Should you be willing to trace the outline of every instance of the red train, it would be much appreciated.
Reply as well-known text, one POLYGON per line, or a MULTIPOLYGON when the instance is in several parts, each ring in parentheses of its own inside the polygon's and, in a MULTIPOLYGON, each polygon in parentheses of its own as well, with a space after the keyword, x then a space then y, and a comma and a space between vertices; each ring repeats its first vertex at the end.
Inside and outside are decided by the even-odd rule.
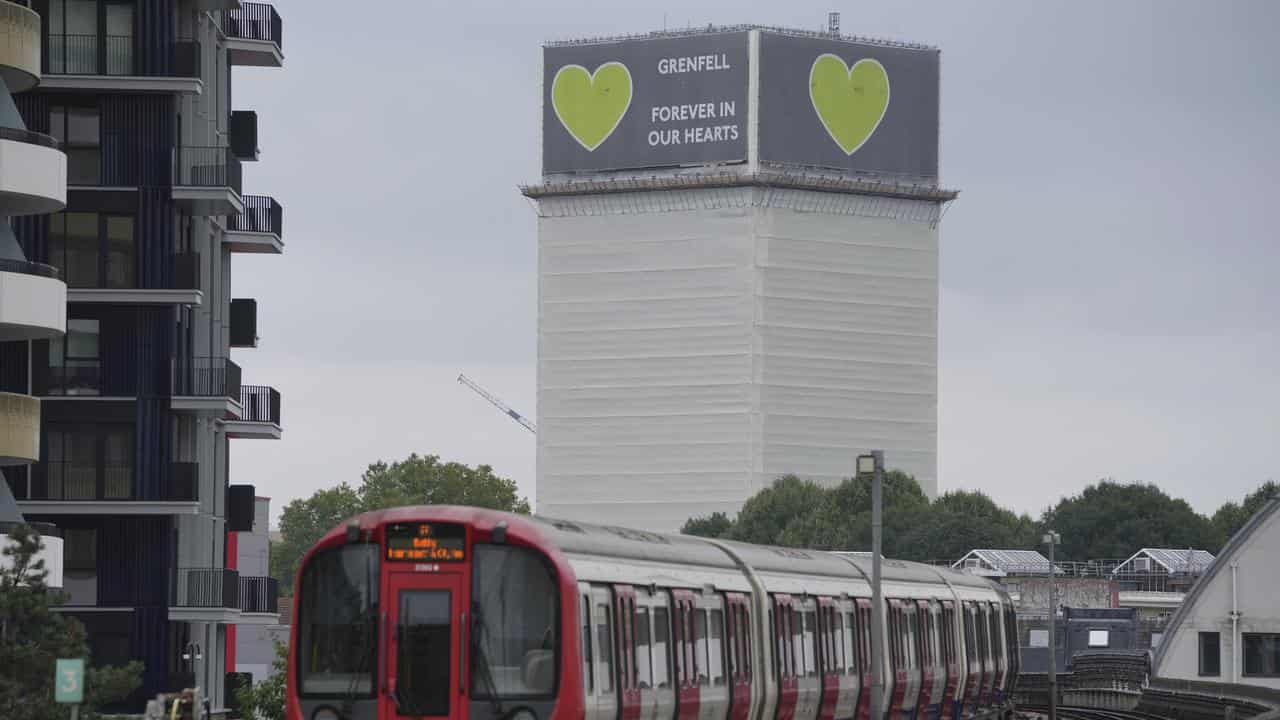
MULTIPOLYGON (((327 534, 303 559, 295 592, 287 702, 288 720, 397 720, 427 718, 462 720, 849 720, 870 718, 870 559, 860 556, 717 541, 458 507, 426 506, 365 513, 327 534)), ((1018 666, 1013 608, 1007 595, 986 580, 930 566, 885 559, 883 569, 886 626, 885 691, 888 718, 956 720, 1007 716, 1018 666)))

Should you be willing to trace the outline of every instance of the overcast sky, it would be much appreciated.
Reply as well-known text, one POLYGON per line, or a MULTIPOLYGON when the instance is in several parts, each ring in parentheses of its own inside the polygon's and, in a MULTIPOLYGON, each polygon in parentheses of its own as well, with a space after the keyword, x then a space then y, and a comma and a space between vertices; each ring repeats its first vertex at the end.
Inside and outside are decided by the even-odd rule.
POLYGON ((535 416, 536 244, 534 212, 516 187, 539 176, 540 44, 544 40, 708 24, 754 23, 820 29, 829 10, 842 10, 844 33, 932 43, 942 49, 942 172, 944 184, 962 191, 942 222, 939 437, 941 489, 983 489, 1003 504, 1032 513, 1102 477, 1155 483, 1206 512, 1280 474, 1280 245, 1276 222, 1280 169, 1280 2, 1250 2, 855 2, 684 0, 667 4, 548 0, 507 4, 387 0, 359 8, 334 0, 276 0, 284 22, 284 69, 235 68, 233 105, 259 112, 261 162, 245 165, 245 192, 275 196, 285 207, 285 255, 234 257, 233 294, 258 299, 260 348, 234 352, 247 383, 273 385, 283 392, 283 441, 233 441, 232 480, 272 497, 274 517, 288 500, 359 476, 368 463, 418 452, 492 466, 533 497, 535 438, 455 381, 463 371, 530 417, 535 416))

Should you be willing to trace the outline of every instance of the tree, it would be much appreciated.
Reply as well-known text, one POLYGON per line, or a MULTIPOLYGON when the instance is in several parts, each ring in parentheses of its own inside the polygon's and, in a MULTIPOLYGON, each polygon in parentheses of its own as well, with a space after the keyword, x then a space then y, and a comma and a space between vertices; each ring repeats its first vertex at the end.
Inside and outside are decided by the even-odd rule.
POLYGON ((515 482, 497 475, 489 465, 469 466, 455 462, 443 462, 435 455, 420 456, 415 453, 401 461, 390 463, 379 461, 370 465, 362 475, 359 487, 354 488, 345 483, 333 488, 318 491, 309 498, 294 500, 285 506, 280 521, 281 541, 271 547, 272 575, 278 580, 283 594, 291 594, 298 564, 305 553, 328 531, 353 515, 373 510, 409 505, 436 504, 466 505, 526 514, 530 512, 528 501, 519 496, 515 482))
POLYGON ((919 523, 910 529, 905 543, 914 555, 923 559, 955 561, 974 548, 1028 549, 1036 546, 1038 536, 1035 522, 1027 515, 1018 515, 998 505, 987 495, 979 491, 952 491, 937 498, 929 508, 928 521, 919 523))
POLYGON ((733 526, 733 522, 724 512, 715 512, 710 515, 690 518, 681 529, 682 534, 702 537, 715 538, 724 537, 733 526))
MULTIPOLYGON (((44 560, 36 558, 42 547, 40 535, 27 525, 19 525, 10 532, 11 545, 4 550, 6 561, 0 568, 0 712, 6 720, 63 720, 67 711, 53 702, 54 666, 57 658, 89 658, 84 626, 73 617, 52 611, 53 606, 61 602, 61 596, 49 588, 44 560)), ((122 700, 141 686, 143 666, 137 661, 121 667, 88 667, 81 718, 94 718, 99 707, 122 700)))
POLYGON ((1153 484, 1123 484, 1108 479, 1087 488, 1078 495, 1062 499, 1042 519, 1042 524, 1059 532, 1062 538, 1061 557, 1072 560, 1125 558, 1141 547, 1193 548, 1208 549, 1221 547, 1222 541, 1218 531, 1209 519, 1195 512, 1186 501, 1172 498, 1153 484))
POLYGON ((1224 544, 1248 522, 1250 518, 1272 500, 1280 496, 1280 484, 1269 480, 1261 485, 1258 489, 1246 496, 1241 504, 1229 501, 1220 507, 1212 517, 1212 523, 1219 533, 1224 544))
POLYGON ((288 645, 274 641, 274 656, 271 673, 267 678, 256 684, 238 688, 237 695, 243 720, 285 720, 285 696, 288 658, 288 645))

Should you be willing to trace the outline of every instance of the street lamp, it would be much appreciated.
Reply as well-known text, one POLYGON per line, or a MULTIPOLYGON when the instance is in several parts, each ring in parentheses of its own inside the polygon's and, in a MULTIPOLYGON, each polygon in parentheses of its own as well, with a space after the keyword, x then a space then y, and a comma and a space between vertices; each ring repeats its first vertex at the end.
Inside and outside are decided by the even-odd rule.
POLYGON ((872 680, 870 700, 871 717, 879 720, 884 717, 883 673, 884 637, 884 626, 881 571, 882 535, 882 513, 883 451, 876 450, 857 457, 856 471, 859 476, 872 475, 872 664, 872 680))
POLYGON ((1049 686, 1049 720, 1057 720, 1057 703, 1058 699, 1057 688, 1056 627, 1057 603, 1056 599, 1055 556, 1055 546, 1061 542, 1060 535, 1055 531, 1049 530, 1043 535, 1042 540, 1048 547, 1049 600, 1048 604, 1049 628, 1049 662, 1048 666, 1049 686))

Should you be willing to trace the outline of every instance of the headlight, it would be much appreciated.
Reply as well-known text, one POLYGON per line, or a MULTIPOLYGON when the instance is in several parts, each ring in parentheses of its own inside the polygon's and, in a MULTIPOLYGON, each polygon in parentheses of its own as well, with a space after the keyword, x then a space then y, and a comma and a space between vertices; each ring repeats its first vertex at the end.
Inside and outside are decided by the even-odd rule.
POLYGON ((342 716, 337 710, 329 706, 323 706, 314 711, 311 717, 314 720, 343 720, 342 716))
POLYGON ((510 716, 509 720, 537 720, 536 716, 530 709, 521 708, 510 716))

